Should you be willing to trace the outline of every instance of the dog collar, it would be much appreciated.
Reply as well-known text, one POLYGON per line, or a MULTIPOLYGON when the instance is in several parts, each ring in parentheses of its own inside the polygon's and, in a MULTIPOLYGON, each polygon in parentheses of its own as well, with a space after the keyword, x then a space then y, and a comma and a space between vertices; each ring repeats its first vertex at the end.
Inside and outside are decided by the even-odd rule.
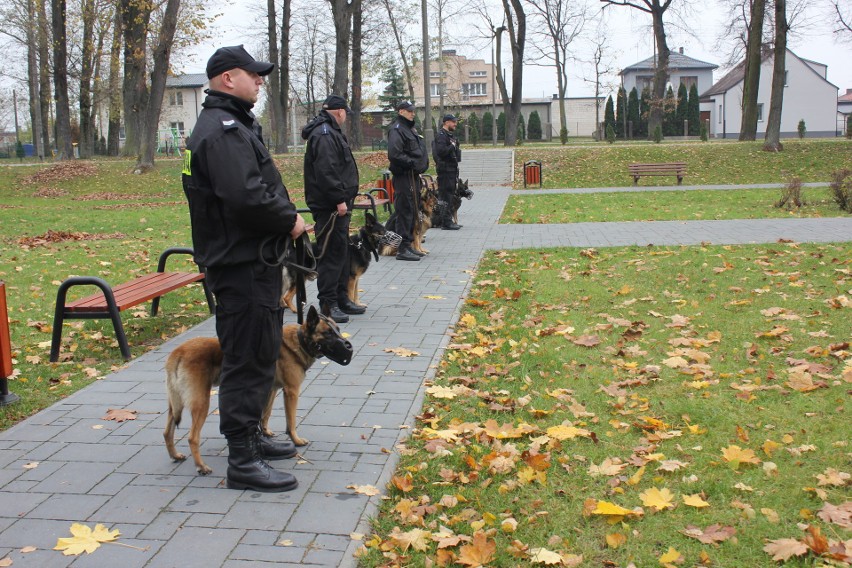
POLYGON ((310 356, 314 358, 321 358, 323 355, 320 347, 318 343, 314 342, 310 344, 307 341, 303 333, 301 327, 297 333, 297 337, 300 345, 305 352, 310 356))

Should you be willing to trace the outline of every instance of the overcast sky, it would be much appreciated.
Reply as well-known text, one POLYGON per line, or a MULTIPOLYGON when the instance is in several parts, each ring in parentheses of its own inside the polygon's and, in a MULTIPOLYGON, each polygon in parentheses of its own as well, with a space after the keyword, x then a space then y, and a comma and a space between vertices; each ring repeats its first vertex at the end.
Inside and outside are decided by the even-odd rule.
MULTIPOLYGON (((809 0, 809 23, 807 32, 791 37, 789 48, 801 57, 828 65, 828 80, 838 87, 840 95, 852 86, 852 43, 837 43, 831 31, 826 0, 809 0)), ((694 15, 688 20, 701 26, 688 33, 669 23, 667 14, 667 36, 669 47, 673 52, 682 47, 685 55, 720 66, 714 73, 714 80, 719 80, 728 69, 724 67, 727 45, 720 51, 717 41, 720 30, 724 27, 726 16, 718 2, 697 0, 693 4, 694 15)), ((615 74, 610 78, 610 84, 617 84, 617 71, 653 55, 653 37, 650 27, 650 15, 631 8, 610 5, 606 10, 609 52, 615 74)), ((258 14, 258 0, 235 0, 227 4, 219 0, 224 15, 216 24, 215 41, 198 46, 192 61, 184 61, 182 71, 187 72, 203 72, 206 60, 216 47, 244 43, 248 46, 258 42, 247 35, 251 29, 261 31, 266 29, 265 21, 258 14)), ((552 67, 526 66, 524 74, 524 97, 549 97, 556 92, 556 78, 552 67)), ((488 40, 475 41, 465 40, 459 45, 451 45, 460 55, 492 61, 488 40)), ((584 81, 582 66, 574 63, 568 87, 568 96, 586 96, 594 93, 593 82, 584 81)), ((463 38, 478 34, 471 27, 478 16, 470 13, 470 17, 456 18, 454 36, 463 38)), ((591 56, 589 44, 578 41, 573 55, 581 61, 591 56)), ((511 57, 508 51, 508 42, 504 36, 505 52, 503 57, 504 65, 510 74, 511 57)), ((420 36, 419 22, 411 35, 420 36)), ((598 3, 591 0, 592 9, 599 9, 598 3)), ((331 19, 330 9, 327 3, 323 4, 331 19)), ((589 79, 593 80, 593 75, 586 70, 589 79)), ((495 10, 495 19, 500 14, 495 10)))

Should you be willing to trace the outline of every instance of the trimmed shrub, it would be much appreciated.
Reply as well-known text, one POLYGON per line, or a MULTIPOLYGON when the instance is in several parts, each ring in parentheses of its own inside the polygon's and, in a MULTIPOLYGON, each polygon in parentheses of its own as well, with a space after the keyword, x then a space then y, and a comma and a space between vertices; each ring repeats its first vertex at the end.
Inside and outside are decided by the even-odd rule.
POLYGON ((483 115, 481 124, 482 124, 481 132, 483 141, 488 142, 492 141, 493 135, 493 115, 490 111, 486 111, 483 115))
POLYGON ((706 142, 708 141, 708 137, 707 126, 704 122, 701 122, 700 127, 700 137, 701 141, 706 142))
POLYGON ((505 140, 506 126, 506 119, 505 112, 500 112, 497 118, 497 136, 498 140, 505 140))
POLYGON ((524 118, 522 114, 519 114, 518 119, 517 130, 517 134, 516 145, 522 145, 524 140, 526 136, 526 128, 524 118))
POLYGON ((606 125, 606 132, 605 136, 606 140, 609 144, 613 144, 616 138, 616 134, 615 130, 612 125, 606 125))
POLYGON ((479 135, 480 123, 478 118, 475 113, 471 113, 468 118, 468 136, 466 141, 474 146, 478 143, 479 139, 479 135))
POLYGON ((804 120, 805 119, 800 119, 797 129, 798 131, 798 135, 800 139, 804 139, 806 135, 806 124, 804 120))
POLYGON ((700 110, 699 95, 696 84, 693 84, 690 88, 687 109, 687 119, 689 123, 688 127, 690 136, 700 135, 701 124, 700 115, 700 110))
POLYGON ((567 128, 561 128, 560 131, 560 140, 562 145, 566 145, 568 137, 568 132, 567 128))
POLYGON ((542 126, 540 116, 536 110, 530 113, 527 124, 527 138, 530 140, 542 140, 543 138, 542 126))
POLYGON ((661 127, 658 124, 655 128, 653 135, 653 141, 656 143, 660 143, 663 139, 663 135, 661 127))
POLYGON ((624 138, 626 135, 626 128, 625 126, 627 110, 626 111, 627 103, 627 95, 625 90, 622 86, 618 91, 616 101, 616 110, 615 133, 618 138, 624 138))
POLYGON ((852 213, 852 170, 848 169, 843 169, 831 173, 832 180, 829 187, 832 191, 834 201, 837 203, 841 210, 852 213))
POLYGON ((604 132, 607 128, 611 127, 615 130, 615 120, 614 105, 612 96, 608 96, 606 102, 605 106, 604 121, 604 132))

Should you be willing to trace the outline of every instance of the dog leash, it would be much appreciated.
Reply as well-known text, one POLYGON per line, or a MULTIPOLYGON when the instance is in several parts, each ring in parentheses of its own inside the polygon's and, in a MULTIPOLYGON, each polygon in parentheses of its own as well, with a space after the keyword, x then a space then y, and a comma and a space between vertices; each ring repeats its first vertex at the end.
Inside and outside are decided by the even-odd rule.
POLYGON ((305 232, 294 240, 290 235, 278 235, 264 239, 259 246, 258 257, 263 264, 270 267, 278 267, 287 266, 295 271, 296 289, 297 319, 299 324, 303 323, 303 311, 307 301, 305 282, 307 276, 311 275, 312 279, 316 277, 317 260, 313 253, 313 248, 308 234, 305 232))

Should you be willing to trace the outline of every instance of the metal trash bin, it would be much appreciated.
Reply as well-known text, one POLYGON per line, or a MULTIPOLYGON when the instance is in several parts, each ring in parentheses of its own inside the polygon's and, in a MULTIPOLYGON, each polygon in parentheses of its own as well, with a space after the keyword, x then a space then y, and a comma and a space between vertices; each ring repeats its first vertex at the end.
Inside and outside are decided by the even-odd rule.
POLYGON ((524 163, 524 188, 537 184, 542 188, 542 166, 540 161, 532 160, 524 163))
POLYGON ((394 189, 391 177, 392 173, 388 170, 385 170, 382 174, 382 179, 376 181, 376 187, 381 188, 385 190, 388 198, 393 205, 394 201, 394 189))

